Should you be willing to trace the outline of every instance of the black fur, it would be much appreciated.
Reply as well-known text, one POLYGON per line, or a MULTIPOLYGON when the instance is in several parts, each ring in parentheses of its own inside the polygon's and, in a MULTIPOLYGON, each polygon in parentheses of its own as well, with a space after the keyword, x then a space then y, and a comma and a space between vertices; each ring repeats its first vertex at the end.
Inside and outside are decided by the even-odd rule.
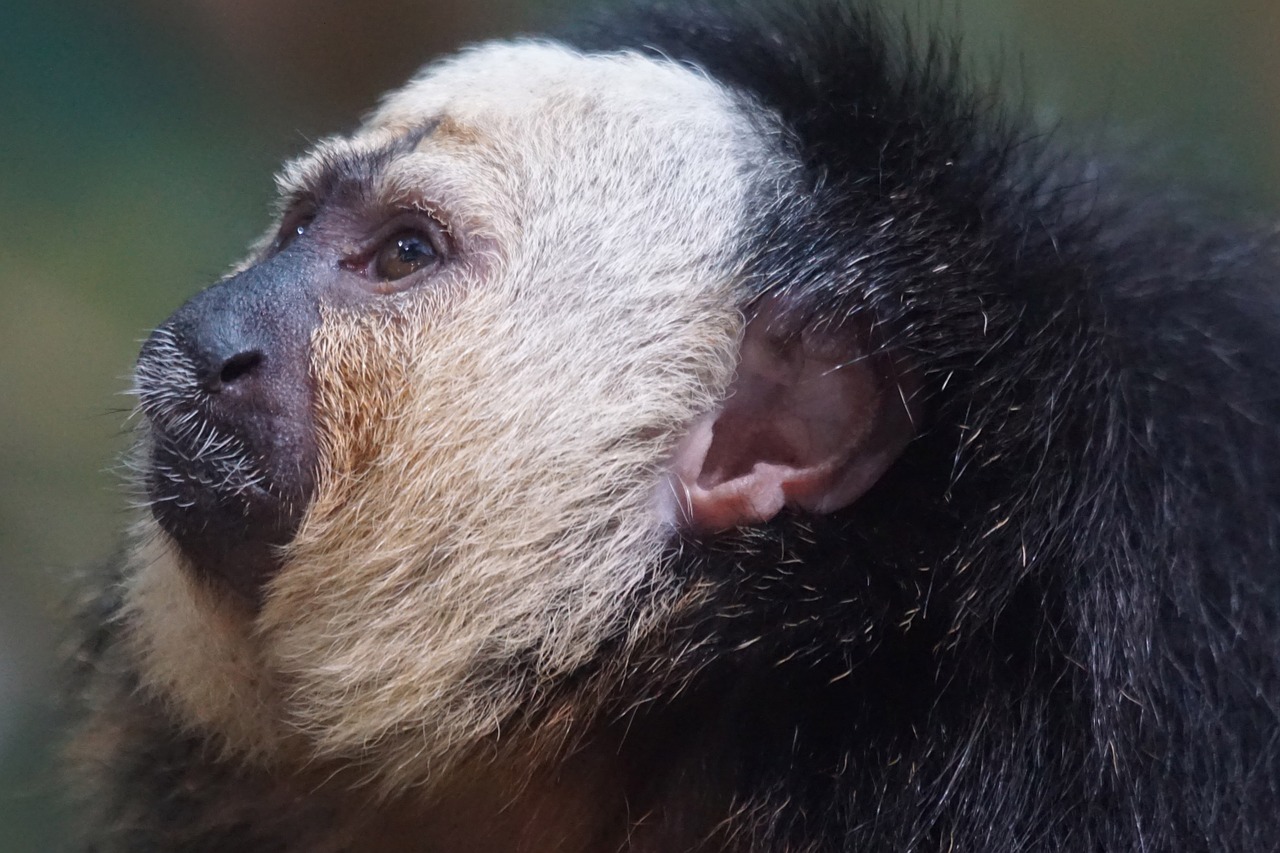
POLYGON ((1104 165, 1075 157, 974 89, 945 41, 917 45, 869 9, 830 5, 757 11, 681 4, 632 10, 569 37, 590 50, 627 47, 697 65, 780 117, 806 172, 807 193, 780 208, 747 248, 758 253, 754 288, 797 295, 813 321, 831 323, 856 314, 874 317, 887 346, 908 358, 924 384, 922 433, 895 469, 855 507, 835 518, 781 521, 762 534, 684 546, 680 562, 693 578, 718 577, 720 596, 680 642, 664 648, 721 709, 702 759, 708 785, 728 784, 742 812, 732 831, 768 849, 910 851, 1263 851, 1280 846, 1280 566, 1280 305, 1275 234, 1198 219, 1178 200, 1128 192, 1104 165))

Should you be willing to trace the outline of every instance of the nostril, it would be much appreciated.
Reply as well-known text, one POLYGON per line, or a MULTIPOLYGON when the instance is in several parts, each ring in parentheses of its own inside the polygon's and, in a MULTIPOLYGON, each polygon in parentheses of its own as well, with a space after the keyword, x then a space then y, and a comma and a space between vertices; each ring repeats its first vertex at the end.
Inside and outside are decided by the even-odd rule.
POLYGON ((228 358, 223 364, 217 376, 216 387, 209 389, 215 392, 226 386, 232 385, 259 367, 264 359, 262 352, 255 350, 238 353, 228 358))

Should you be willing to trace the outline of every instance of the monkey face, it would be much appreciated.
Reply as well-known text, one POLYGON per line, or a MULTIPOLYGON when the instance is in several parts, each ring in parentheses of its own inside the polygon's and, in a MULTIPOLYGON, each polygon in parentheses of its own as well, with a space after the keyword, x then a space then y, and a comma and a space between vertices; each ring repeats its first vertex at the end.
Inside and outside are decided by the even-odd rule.
POLYGON ((282 224, 237 273, 184 305, 146 344, 136 374, 149 424, 147 484, 158 529, 149 525, 129 594, 151 685, 234 748, 270 756, 285 741, 301 741, 311 754, 377 763, 381 775, 418 782, 440 771, 567 679, 582 677, 673 619, 690 593, 686 577, 668 570, 680 527, 715 531, 771 517, 785 504, 823 511, 860 494, 906 443, 902 415, 878 419, 884 377, 854 365, 858 354, 819 335, 785 335, 743 317, 780 315, 779 299, 760 302, 743 275, 764 224, 758 211, 776 208, 796 170, 766 116, 730 91, 685 68, 628 55, 584 56, 545 44, 483 47, 436 66, 387 99, 356 135, 327 141, 284 171, 282 224), (833 400, 857 413, 857 429, 828 411, 833 400), (786 415, 763 414, 780 399, 790 401, 786 415), (868 450, 850 462, 849 443, 868 450))

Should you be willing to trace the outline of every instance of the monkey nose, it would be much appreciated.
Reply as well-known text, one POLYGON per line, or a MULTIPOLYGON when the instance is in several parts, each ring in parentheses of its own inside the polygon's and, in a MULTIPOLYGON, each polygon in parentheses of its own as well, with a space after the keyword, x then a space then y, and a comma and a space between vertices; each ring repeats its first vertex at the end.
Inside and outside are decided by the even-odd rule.
POLYGON ((189 361, 191 389, 202 401, 206 415, 255 445, 271 445, 273 426, 262 421, 301 417, 308 402, 300 386, 305 383, 305 364, 292 363, 304 357, 301 346, 290 347, 289 340, 272 340, 271 330, 257 328, 253 321, 213 317, 201 323, 176 323, 173 327, 175 342, 189 361))

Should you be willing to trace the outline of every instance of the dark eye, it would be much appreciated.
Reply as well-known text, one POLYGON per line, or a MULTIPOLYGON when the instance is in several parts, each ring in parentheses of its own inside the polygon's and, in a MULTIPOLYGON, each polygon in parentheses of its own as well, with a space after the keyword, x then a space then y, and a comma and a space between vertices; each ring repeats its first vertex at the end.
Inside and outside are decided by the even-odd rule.
POLYGON ((383 280, 398 280, 434 263, 439 256, 433 244, 427 235, 415 230, 406 230, 394 234, 379 248, 375 257, 373 270, 376 277, 383 280))

